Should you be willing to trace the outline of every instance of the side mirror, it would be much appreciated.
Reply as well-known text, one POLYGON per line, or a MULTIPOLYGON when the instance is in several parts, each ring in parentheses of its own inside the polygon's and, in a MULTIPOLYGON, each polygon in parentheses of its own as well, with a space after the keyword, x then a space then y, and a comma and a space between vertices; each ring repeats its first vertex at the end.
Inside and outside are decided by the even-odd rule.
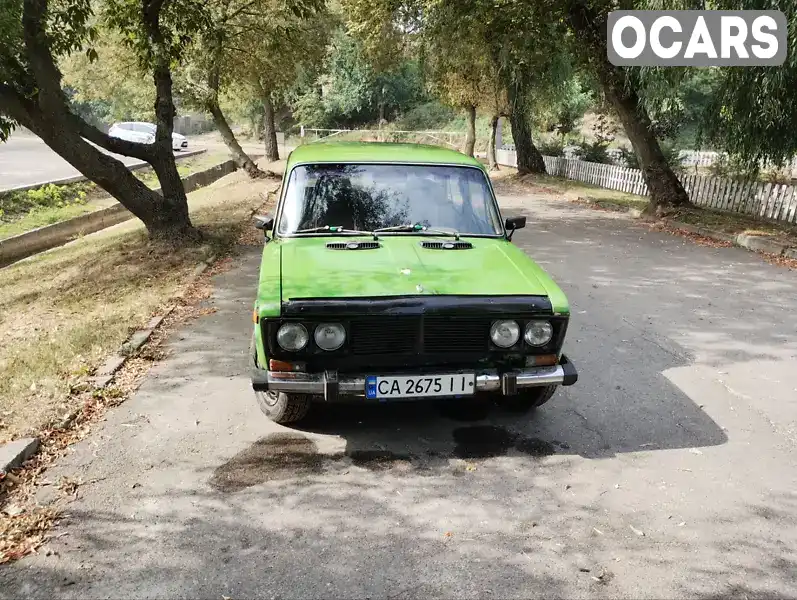
POLYGON ((507 217, 505 221, 505 228, 509 233, 508 238, 510 241, 515 230, 525 228, 526 224, 526 216, 517 216, 515 217, 507 217))
POLYGON ((263 216, 255 216, 255 228, 264 231, 264 236, 268 232, 272 230, 274 225, 274 219, 270 216, 267 215, 263 216))

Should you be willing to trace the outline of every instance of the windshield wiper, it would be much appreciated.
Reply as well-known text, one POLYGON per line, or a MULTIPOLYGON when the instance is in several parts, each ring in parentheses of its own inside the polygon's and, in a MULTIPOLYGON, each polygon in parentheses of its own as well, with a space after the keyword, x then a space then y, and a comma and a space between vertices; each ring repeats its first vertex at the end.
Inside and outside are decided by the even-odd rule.
POLYGON ((414 224, 405 224, 391 227, 381 228, 374 230, 374 234, 390 232, 402 232, 423 233, 427 233, 435 235, 452 235, 458 242, 460 234, 457 231, 426 227, 418 223, 414 224))
POLYGON ((361 235, 373 235, 375 240, 377 238, 374 232, 349 229, 339 226, 331 226, 328 225, 304 229, 293 232, 293 234, 316 233, 328 232, 331 233, 339 233, 361 235))
POLYGON ((297 234, 306 233, 318 233, 328 231, 334 233, 344 230, 342 226, 333 226, 325 225, 327 226, 322 226, 310 228, 294 231, 293 233, 297 234))

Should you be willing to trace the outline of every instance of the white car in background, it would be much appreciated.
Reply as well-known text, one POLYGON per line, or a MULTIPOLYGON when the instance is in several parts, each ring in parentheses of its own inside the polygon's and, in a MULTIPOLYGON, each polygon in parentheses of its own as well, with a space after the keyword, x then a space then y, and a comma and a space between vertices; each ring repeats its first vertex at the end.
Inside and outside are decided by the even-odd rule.
MULTIPOLYGON (((150 144, 155 141, 156 125, 151 123, 143 122, 121 122, 113 124, 109 130, 108 135, 112 137, 145 144, 150 144)), ((187 137, 173 131, 172 136, 172 147, 176 152, 188 147, 187 137)))

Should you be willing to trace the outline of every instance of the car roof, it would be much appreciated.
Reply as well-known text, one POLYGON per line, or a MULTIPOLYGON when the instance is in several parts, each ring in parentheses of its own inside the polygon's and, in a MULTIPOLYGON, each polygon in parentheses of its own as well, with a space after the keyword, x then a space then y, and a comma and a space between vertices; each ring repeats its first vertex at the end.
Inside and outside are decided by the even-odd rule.
POLYGON ((484 165, 474 158, 455 150, 430 145, 405 143, 367 142, 315 142, 298 146, 290 154, 287 161, 288 170, 298 164, 331 163, 390 163, 435 164, 474 166, 484 169, 484 165))

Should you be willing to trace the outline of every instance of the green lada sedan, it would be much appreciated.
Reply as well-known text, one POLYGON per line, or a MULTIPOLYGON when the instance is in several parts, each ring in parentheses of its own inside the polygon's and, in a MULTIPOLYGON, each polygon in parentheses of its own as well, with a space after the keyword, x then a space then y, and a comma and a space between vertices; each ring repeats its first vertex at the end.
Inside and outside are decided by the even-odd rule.
POLYGON ((382 402, 446 398, 463 403, 491 398, 520 412, 537 407, 551 398, 557 387, 575 384, 578 372, 562 351, 570 314, 568 300, 554 281, 511 240, 514 231, 525 226, 525 217, 502 217, 487 173, 480 162, 459 152, 421 144, 343 143, 304 144, 290 154, 275 214, 255 219, 265 236, 254 317, 252 348, 252 385, 263 413, 280 424, 303 419, 313 402, 382 402))

